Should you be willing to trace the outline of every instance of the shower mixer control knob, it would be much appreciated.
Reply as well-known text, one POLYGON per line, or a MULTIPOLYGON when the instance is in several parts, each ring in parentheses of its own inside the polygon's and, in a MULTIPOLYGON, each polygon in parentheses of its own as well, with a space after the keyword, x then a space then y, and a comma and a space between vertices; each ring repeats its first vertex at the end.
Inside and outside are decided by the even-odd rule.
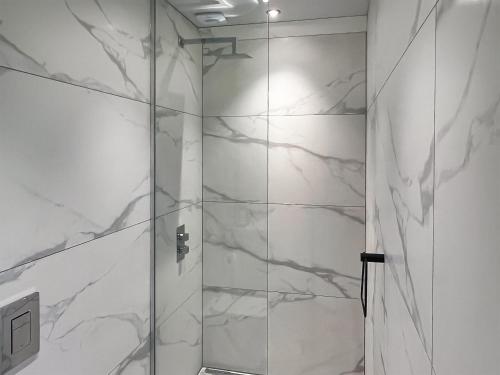
POLYGON ((189 233, 185 233, 185 225, 182 225, 177 228, 176 234, 177 240, 177 261, 178 263, 182 261, 189 252, 189 246, 186 246, 186 243, 189 239, 189 233))

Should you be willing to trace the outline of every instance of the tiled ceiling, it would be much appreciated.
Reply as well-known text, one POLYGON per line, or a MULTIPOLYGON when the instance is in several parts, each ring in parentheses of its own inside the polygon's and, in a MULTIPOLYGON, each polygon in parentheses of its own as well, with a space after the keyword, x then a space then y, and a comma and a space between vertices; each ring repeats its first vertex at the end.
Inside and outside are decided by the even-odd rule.
POLYGON ((197 18, 196 14, 214 12, 221 12, 226 16, 227 22, 218 25, 257 23, 267 21, 266 9, 271 8, 276 8, 281 10, 281 14, 276 18, 270 21, 282 21, 301 20, 322 18, 366 15, 368 11, 368 4, 369 0, 270 0, 269 3, 264 3, 263 0, 169 0, 172 5, 198 26, 204 26, 197 18))

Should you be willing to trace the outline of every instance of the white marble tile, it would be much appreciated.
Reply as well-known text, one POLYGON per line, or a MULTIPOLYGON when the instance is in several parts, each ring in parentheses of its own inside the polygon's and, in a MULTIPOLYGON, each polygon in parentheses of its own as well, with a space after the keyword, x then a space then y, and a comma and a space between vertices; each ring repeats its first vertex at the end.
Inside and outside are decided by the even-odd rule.
POLYGON ((365 375, 386 375, 384 359, 385 353, 385 332, 386 322, 385 299, 385 269, 383 264, 374 264, 368 266, 368 282, 367 305, 367 316, 365 320, 365 375))
POLYGON ((433 250, 433 195, 434 173, 434 76, 435 72, 434 45, 435 18, 433 14, 424 25, 379 96, 369 117, 369 128, 375 127, 376 131, 370 134, 373 138, 369 143, 375 142, 375 170, 374 176, 375 202, 370 202, 369 211, 370 220, 375 219, 378 233, 376 243, 370 246, 382 247, 387 257, 387 263, 397 282, 418 332, 429 355, 432 350, 432 284, 433 250))
POLYGON ((203 233, 204 231, 203 268, 204 285, 234 288, 260 290, 267 290, 267 205, 229 203, 212 203, 204 202, 204 218, 203 233))
POLYGON ((156 277, 156 316, 159 322, 164 321, 188 299, 195 292, 202 287, 202 205, 197 204, 158 218, 156 222, 156 257, 155 261, 156 277), (189 240, 186 244, 191 249, 183 261, 177 263, 177 243, 176 228, 181 225, 185 225, 186 233, 189 233, 189 240))
POLYGON ((202 121, 200 117, 157 107, 156 114, 156 215, 159 216, 199 202, 202 198, 202 121))
MULTIPOLYGON (((385 278, 385 269, 384 265, 375 265, 369 265, 368 272, 368 290, 367 317, 365 320, 365 359, 366 375, 385 375, 384 359, 385 351, 384 341, 385 335, 385 308, 384 304, 385 278)), ((376 159, 377 145, 376 130, 376 106, 372 106, 368 113, 367 144, 367 173, 366 196, 366 251, 374 253, 384 253, 384 247, 382 241, 379 214, 376 204, 377 160, 376 159)))
POLYGON ((364 114, 366 106, 365 94, 366 90, 366 33, 353 33, 305 37, 279 38, 271 39, 269 43, 269 114, 274 115, 346 114, 364 114))
POLYGON ((183 49, 179 45, 179 36, 185 39, 200 38, 199 33, 193 25, 164 0, 158 0, 156 14, 157 41, 156 60, 156 104, 164 107, 198 115, 202 114, 202 45, 186 45, 183 49))
POLYGON ((498 46, 500 31, 500 1, 461 2, 445 0, 440 2, 438 12, 437 44, 436 139, 435 276, 434 285, 434 366, 437 374, 477 374, 492 375, 498 373, 498 355, 500 348, 500 303, 498 287, 500 280, 498 267, 500 263, 498 219, 500 215, 500 202, 498 198, 500 183, 499 163, 500 155, 500 53, 498 46))
POLYGON ((273 291, 354 298, 359 298, 360 278, 359 254, 364 248, 364 208, 346 208, 327 206, 303 206, 271 205, 269 209, 269 290, 273 291))
POLYGON ((361 308, 358 300, 339 298, 309 296, 294 294, 269 293, 269 375, 340 375, 345 374, 360 375, 364 373, 363 354, 363 325, 361 308))
POLYGON ((393 277, 391 271, 387 269, 385 280, 385 315, 386 313, 383 361, 383 374, 394 375, 404 374, 427 375, 431 374, 431 364, 423 343, 416 329, 412 318, 400 293, 398 284, 393 277))
POLYGON ((267 117, 205 117, 203 125, 203 179, 204 199, 212 201, 230 201, 263 202, 267 201, 267 117))
POLYGON ((367 16, 356 16, 354 17, 324 18, 311 20, 270 23, 269 30, 269 38, 284 37, 293 37, 334 34, 366 32, 367 28, 367 16))
POLYGON ((209 287, 204 287, 203 343, 203 365, 207 367, 259 374, 265 374, 267 361, 267 293, 255 291, 209 287))
POLYGON ((352 206, 364 206, 365 174, 365 116, 360 115, 352 116, 340 116, 276 116, 270 118, 269 129, 269 203, 289 203, 352 206))
POLYGON ((3 196, 0 200, 1 239, 6 250, 0 253, 0 270, 65 249, 148 219, 149 215, 149 180, 150 160, 149 137, 149 105, 5 69, 0 69, 0 111, 2 118, 0 125, 0 178, 3 196))
POLYGON ((367 68, 368 76, 368 107, 372 104, 375 97, 394 68, 408 46, 431 11, 437 0, 372 0, 370 3, 368 19, 368 64, 367 68))
MULTIPOLYGON (((247 116, 266 115, 268 104, 268 41, 264 39, 255 39, 251 40, 238 40, 236 46, 236 54, 233 54, 231 43, 213 44, 206 44, 204 48, 203 69, 203 88, 204 92, 203 99, 203 110, 205 116, 247 116)), ((261 26, 267 29, 267 24, 261 26)), ((238 37, 237 33, 232 35, 238 37)))
POLYGON ((182 305, 169 316, 162 320, 156 322, 157 326, 156 347, 155 349, 156 369, 157 374, 196 375, 202 366, 202 292, 200 288, 182 305))
POLYGON ((112 374, 149 375, 149 350, 150 262, 149 223, 144 223, 87 243, 77 247, 4 272, 0 274, 0 300, 6 300, 14 295, 34 289, 40 292, 41 345, 39 354, 17 373, 21 375, 62 374, 82 375, 95 374, 112 374))
POLYGON ((149 14, 150 8, 148 0, 112 0, 98 1, 62 0, 41 1, 35 0, 21 0, 19 1, 1 1, 0 6, 0 65, 107 92, 145 101, 149 100, 149 91, 150 23, 149 14))

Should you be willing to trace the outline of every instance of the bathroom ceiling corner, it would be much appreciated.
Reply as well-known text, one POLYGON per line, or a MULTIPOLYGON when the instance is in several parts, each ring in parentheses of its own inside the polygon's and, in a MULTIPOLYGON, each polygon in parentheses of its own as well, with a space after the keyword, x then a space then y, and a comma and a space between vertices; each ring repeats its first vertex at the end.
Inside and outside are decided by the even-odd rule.
POLYGON ((355 16, 366 15, 368 12, 368 6, 369 0, 269 0, 267 3, 262 0, 169 0, 169 2, 196 25, 200 27, 206 27, 207 23, 203 22, 208 18, 197 16, 202 15, 222 13, 226 17, 226 22, 214 22, 214 26, 257 23, 267 21, 266 9, 270 8, 276 8, 282 11, 279 17, 271 21, 290 21, 337 17, 355 16))

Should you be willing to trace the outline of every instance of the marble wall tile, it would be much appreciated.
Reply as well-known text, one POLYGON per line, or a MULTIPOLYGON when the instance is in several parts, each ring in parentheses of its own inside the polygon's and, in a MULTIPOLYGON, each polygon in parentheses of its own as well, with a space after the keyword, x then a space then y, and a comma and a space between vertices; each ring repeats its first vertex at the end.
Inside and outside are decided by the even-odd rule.
POLYGON ((386 320, 385 297, 385 269, 384 265, 378 264, 369 265, 368 272, 367 314, 364 325, 365 329, 365 375, 387 375, 384 359, 385 353, 385 335, 386 320))
POLYGON ((412 318, 407 308, 406 303, 402 298, 397 281, 395 280, 391 271, 387 269, 385 280, 385 309, 386 313, 383 360, 383 374, 405 374, 426 375, 431 374, 431 363, 418 331, 416 329, 412 318))
POLYGON ((228 289, 213 287, 204 287, 203 344, 203 354, 204 366, 235 371, 248 372, 254 374, 265 374, 267 361, 267 292, 262 292, 237 289, 228 289))
MULTIPOLYGON (((238 38, 236 55, 232 51, 231 43, 215 44, 206 44, 204 48, 203 67, 203 110, 205 116, 247 116, 266 115, 268 106, 268 39, 241 40, 236 33, 232 35, 238 38)), ((267 24, 262 24, 263 28, 267 29, 267 24)))
MULTIPOLYGON (((367 317, 365 320, 365 359, 366 375, 386 375, 384 362, 385 348, 384 344, 385 332, 385 270, 384 265, 369 265, 368 272, 368 292, 367 317)), ((377 161, 376 158, 377 148, 376 127, 377 123, 376 118, 376 110, 377 106, 372 106, 368 112, 367 141, 367 161, 366 206, 366 251, 374 253, 383 253, 385 252, 381 231, 379 213, 376 204, 377 161)))
POLYGON ((155 355, 156 363, 156 373, 161 374, 190 375, 197 375, 202 365, 202 292, 199 288, 188 300, 174 311, 170 316, 162 318, 162 320, 157 322, 156 351, 155 355))
POLYGON ((2 189, 2 198, 0 202, 1 235, 5 249, 0 256, 0 270, 48 255, 116 231, 149 218, 149 177, 150 164, 149 131, 149 105, 5 69, 0 69, 0 111, 2 118, 0 125, 0 178, 2 189))
POLYGON ((1 1, 0 6, 0 65, 75 84, 144 101, 149 101, 150 15, 149 0, 110 0, 98 1, 62 0, 43 1, 33 0, 20 0, 18 1, 1 1))
POLYGON ((500 280, 498 269, 500 262, 498 220, 500 213, 499 189, 500 181, 498 162, 500 157, 500 52, 498 45, 500 30, 500 1, 461 2, 444 0, 440 2, 438 9, 437 38, 436 128, 435 276, 434 283, 434 366, 436 374, 477 374, 492 375, 498 372, 498 355, 500 348, 500 329, 498 287, 500 280))
POLYGON ((376 121, 368 127, 375 127, 374 140, 376 145, 375 156, 375 202, 371 202, 369 209, 371 218, 378 220, 380 243, 387 257, 387 263, 396 280, 420 337, 428 353, 432 352, 432 301, 434 158, 434 44, 435 16, 431 15, 415 39, 378 98, 369 117, 369 121, 376 121))
POLYGON ((353 17, 325 18, 320 19, 299 21, 281 22, 270 23, 269 28, 269 38, 284 37, 295 37, 319 35, 337 34, 348 33, 366 32, 367 26, 367 16, 355 16, 353 17))
POLYGON ((267 117, 205 117, 203 127, 203 166, 204 170, 203 177, 204 200, 213 201, 230 201, 263 202, 267 201, 267 117))
POLYGON ((267 290, 267 205, 228 203, 212 203, 204 202, 203 248, 204 285, 255 290, 267 290))
POLYGON ((156 257, 155 261, 156 275, 156 315, 158 322, 164 321, 196 291, 201 290, 202 280, 202 204, 197 204, 158 218, 156 224, 156 257), (182 262, 177 263, 177 247, 176 228, 183 224, 190 237, 186 245, 190 246, 190 251, 182 262))
POLYGON ((202 45, 188 45, 183 48, 179 47, 179 37, 186 39, 200 38, 196 28, 164 0, 158 0, 156 14, 157 41, 156 62, 156 104, 164 107, 198 115, 202 114, 202 45))
POLYGON ((40 292, 41 350, 34 360, 16 370, 19 375, 62 374, 82 375, 95 374, 112 374, 149 375, 149 314, 150 294, 149 290, 150 244, 149 223, 143 223, 71 249, 4 272, 0 274, 0 300, 6 300, 15 295, 35 289, 40 292))
POLYGON ((272 205, 269 209, 269 290, 283 292, 354 298, 359 298, 360 278, 359 254, 364 248, 364 208, 346 208, 322 206, 300 206, 272 205))
POLYGON ((363 333, 362 314, 358 300, 338 298, 298 295, 294 294, 269 293, 269 375, 328 375, 355 374, 360 375, 364 373, 363 354, 363 333))
POLYGON ((274 115, 346 114, 364 114, 366 106, 365 94, 366 90, 366 33, 353 33, 349 34, 326 35, 309 37, 276 38, 270 40, 269 73, 269 114, 274 115))
POLYGON ((368 64, 367 68, 368 76, 368 107, 372 104, 375 98, 392 71, 426 19, 437 0, 372 0, 370 4, 368 20, 368 64))
POLYGON ((269 202, 274 203, 290 203, 349 206, 364 206, 365 174, 365 116, 360 115, 355 116, 278 116, 270 118, 269 129, 269 202))
POLYGON ((159 216, 198 203, 202 200, 202 117, 157 107, 156 113, 156 215, 159 216))

